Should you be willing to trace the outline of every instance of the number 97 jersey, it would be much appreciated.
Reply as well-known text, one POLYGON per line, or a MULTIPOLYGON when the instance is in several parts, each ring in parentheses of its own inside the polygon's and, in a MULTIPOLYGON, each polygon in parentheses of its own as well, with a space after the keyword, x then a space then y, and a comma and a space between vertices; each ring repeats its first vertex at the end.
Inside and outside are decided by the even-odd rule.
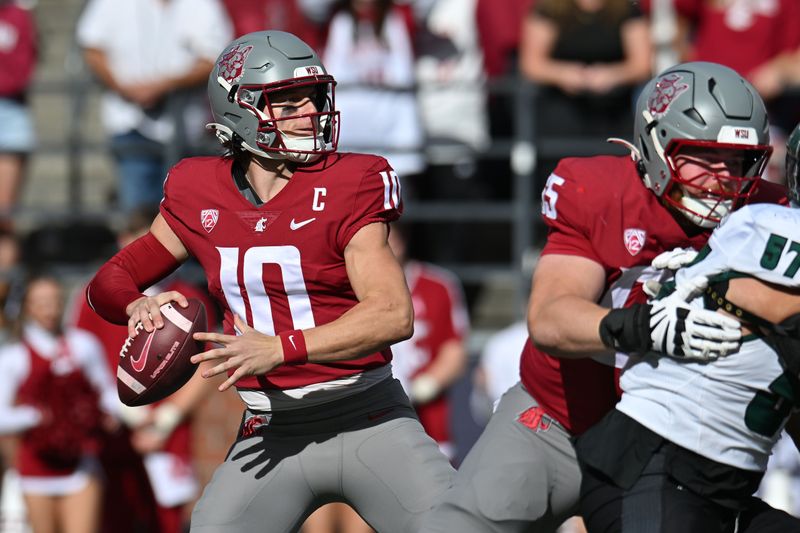
MULTIPOLYGON (((343 253, 351 238, 364 226, 374 223, 388 223, 400 217, 402 206, 398 177, 385 160, 377 156, 343 153, 325 157, 314 164, 298 168, 283 189, 266 203, 256 207, 241 193, 232 176, 231 158, 211 157, 185 159, 172 168, 165 183, 160 213, 193 257, 199 261, 207 276, 209 292, 224 308, 224 331, 233 335, 233 312, 259 332, 271 336, 287 330, 313 328, 337 319, 358 302, 349 281, 343 253)), ((387 364, 391 359, 391 350, 387 349, 353 360, 322 364, 309 363, 297 366, 282 366, 266 375, 243 378, 236 383, 239 389, 295 388, 343 377, 387 364)))

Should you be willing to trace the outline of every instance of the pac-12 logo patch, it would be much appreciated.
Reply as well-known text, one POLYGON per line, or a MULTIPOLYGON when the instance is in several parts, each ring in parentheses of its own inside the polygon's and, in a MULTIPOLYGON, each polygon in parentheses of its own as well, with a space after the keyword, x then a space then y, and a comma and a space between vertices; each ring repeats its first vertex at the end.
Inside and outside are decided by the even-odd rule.
POLYGON ((205 209, 201 211, 201 223, 203 228, 209 233, 213 230, 217 222, 219 217, 219 213, 218 209, 205 209))
POLYGON ((654 88, 648 99, 648 110, 655 119, 659 119, 665 115, 669 107, 675 99, 689 88, 689 85, 683 82, 683 76, 676 73, 670 73, 658 79, 654 88))
POLYGON ((633 256, 637 255, 642 249, 646 240, 646 230, 635 228, 629 228, 624 230, 624 244, 629 253, 633 256))

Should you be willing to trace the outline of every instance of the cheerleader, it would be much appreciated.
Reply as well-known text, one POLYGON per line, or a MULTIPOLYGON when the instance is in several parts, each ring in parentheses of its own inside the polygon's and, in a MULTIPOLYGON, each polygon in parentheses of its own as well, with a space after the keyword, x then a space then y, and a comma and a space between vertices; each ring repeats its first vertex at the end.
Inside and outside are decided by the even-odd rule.
POLYGON ((115 429, 116 387, 103 355, 103 348, 91 334, 73 329, 63 329, 64 292, 58 281, 50 277, 37 277, 28 282, 22 302, 21 316, 16 338, 0 350, 0 434, 17 435, 18 441, 15 462, 33 533, 93 533, 97 531, 102 486, 100 470, 95 457, 100 431, 115 429))

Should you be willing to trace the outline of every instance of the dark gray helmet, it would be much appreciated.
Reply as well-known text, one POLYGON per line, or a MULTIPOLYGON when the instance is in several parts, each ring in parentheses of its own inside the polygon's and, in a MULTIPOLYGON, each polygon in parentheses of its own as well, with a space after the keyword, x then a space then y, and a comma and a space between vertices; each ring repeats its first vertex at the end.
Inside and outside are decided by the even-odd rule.
POLYGON ((800 207, 800 123, 794 129, 787 140, 786 149, 786 178, 789 198, 795 207, 800 207))
POLYGON ((322 154, 335 152, 338 139, 338 113, 335 109, 334 89, 335 81, 325 70, 317 54, 304 42, 292 34, 278 31, 259 31, 242 36, 230 43, 220 55, 209 77, 208 95, 215 122, 206 126, 214 131, 221 142, 235 150, 245 150, 262 157, 307 162, 315 160, 322 154), (317 112, 283 118, 274 114, 272 106, 275 92, 304 88, 308 90, 317 112), (282 121, 311 117, 314 131, 303 136, 285 134, 281 129, 282 121))
POLYGON ((767 114, 763 101, 753 86, 730 68, 710 62, 691 62, 674 66, 661 73, 647 84, 638 98, 634 123, 634 143, 641 161, 640 166, 645 185, 700 227, 713 227, 730 211, 739 207, 754 190, 771 152, 767 114), (698 161, 706 163, 705 172, 697 173, 697 166, 686 166, 686 172, 680 172, 687 159, 693 163, 698 161))

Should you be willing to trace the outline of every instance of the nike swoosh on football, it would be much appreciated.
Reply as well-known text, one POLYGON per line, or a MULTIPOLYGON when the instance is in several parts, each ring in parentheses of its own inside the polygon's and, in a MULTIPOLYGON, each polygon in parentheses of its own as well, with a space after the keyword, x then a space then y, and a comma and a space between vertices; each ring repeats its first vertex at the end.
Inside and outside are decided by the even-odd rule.
POLYGON ((141 352, 136 359, 131 359, 131 365, 134 370, 140 373, 145 367, 147 359, 153 338, 156 332, 155 328, 149 335, 141 352))
POLYGON ((292 230, 296 230, 301 228, 307 225, 316 220, 315 216, 314 218, 308 219, 300 222, 296 222, 293 218, 290 222, 290 229, 292 230))

